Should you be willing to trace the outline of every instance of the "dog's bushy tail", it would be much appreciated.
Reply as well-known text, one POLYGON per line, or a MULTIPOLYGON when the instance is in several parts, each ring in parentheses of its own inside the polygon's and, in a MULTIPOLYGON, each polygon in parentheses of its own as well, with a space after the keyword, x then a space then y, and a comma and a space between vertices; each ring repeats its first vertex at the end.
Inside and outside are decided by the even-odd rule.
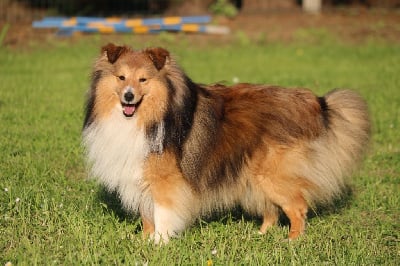
POLYGON ((348 90, 333 90, 320 99, 324 102, 321 106, 325 120, 326 132, 319 138, 311 143, 311 158, 308 159, 310 163, 303 173, 307 175, 309 180, 316 185, 317 189, 307 191, 306 196, 311 203, 325 203, 329 202, 336 197, 340 196, 346 184, 346 177, 350 176, 355 168, 361 161, 368 146, 371 128, 368 110, 366 102, 355 92, 348 90))

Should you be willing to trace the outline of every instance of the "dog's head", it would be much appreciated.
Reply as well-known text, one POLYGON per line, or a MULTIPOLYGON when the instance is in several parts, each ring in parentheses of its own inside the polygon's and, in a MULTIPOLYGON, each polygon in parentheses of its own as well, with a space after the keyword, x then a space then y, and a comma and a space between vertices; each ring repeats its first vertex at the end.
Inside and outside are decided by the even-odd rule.
MULTIPOLYGON (((108 103, 112 109, 115 104, 121 109, 121 115, 128 117, 132 117, 142 109, 147 111, 140 111, 141 116, 146 114, 153 117, 153 120, 159 118, 154 116, 158 113, 157 110, 163 109, 167 100, 167 89, 168 85, 165 76, 165 66, 170 62, 170 56, 168 51, 162 48, 148 48, 144 50, 137 51, 125 46, 117 46, 111 43, 101 48, 102 54, 95 67, 95 71, 98 70, 103 72, 97 86, 97 94, 104 99, 100 100, 108 103)), ((148 117, 143 119, 150 119, 148 117)))

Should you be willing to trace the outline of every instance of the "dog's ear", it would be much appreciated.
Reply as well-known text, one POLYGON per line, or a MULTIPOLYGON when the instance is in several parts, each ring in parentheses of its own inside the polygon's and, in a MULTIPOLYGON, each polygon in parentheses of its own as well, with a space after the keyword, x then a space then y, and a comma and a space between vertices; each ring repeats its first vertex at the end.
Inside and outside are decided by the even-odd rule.
POLYGON ((144 51, 149 57, 152 61, 155 67, 159 70, 163 68, 169 56, 170 55, 168 51, 163 48, 158 47, 156 48, 148 48, 144 51))
POLYGON ((103 46, 101 50, 102 54, 105 53, 107 57, 109 62, 112 64, 116 62, 117 60, 121 55, 129 50, 129 48, 125 46, 116 46, 115 44, 111 43, 110 43, 105 46, 103 46))

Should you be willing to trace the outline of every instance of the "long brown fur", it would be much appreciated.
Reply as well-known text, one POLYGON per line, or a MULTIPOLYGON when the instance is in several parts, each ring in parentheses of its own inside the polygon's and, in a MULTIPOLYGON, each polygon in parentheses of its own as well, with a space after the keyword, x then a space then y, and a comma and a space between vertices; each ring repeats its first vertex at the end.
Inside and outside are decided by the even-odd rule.
POLYGON ((240 205, 249 213, 263 217, 260 233, 265 233, 268 228, 277 222, 280 208, 287 216, 291 222, 289 238, 294 239, 304 232, 306 216, 309 206, 330 202, 342 193, 346 180, 362 157, 369 140, 370 126, 366 103, 354 92, 347 90, 332 91, 323 97, 318 97, 306 89, 287 89, 277 86, 242 84, 232 86, 216 85, 204 86, 192 82, 178 66, 164 48, 153 48, 137 51, 127 47, 110 44, 102 48, 102 54, 94 66, 92 83, 87 102, 83 133, 83 139, 92 173, 111 190, 117 190, 126 209, 141 213, 145 235, 149 235, 157 241, 164 241, 183 230, 199 215, 240 205), (132 91, 135 97, 132 105, 124 104, 125 94, 132 91), (125 117, 122 111, 131 106, 136 107, 132 117, 125 117), (118 132, 120 126, 136 133, 118 132), (132 161, 129 166, 130 157, 140 158, 132 161))

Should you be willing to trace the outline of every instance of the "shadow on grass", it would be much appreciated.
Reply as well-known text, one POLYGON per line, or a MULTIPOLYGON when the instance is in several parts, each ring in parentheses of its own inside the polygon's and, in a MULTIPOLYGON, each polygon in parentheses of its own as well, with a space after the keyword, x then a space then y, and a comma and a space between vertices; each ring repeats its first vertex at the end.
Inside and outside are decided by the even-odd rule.
MULTIPOLYGON (((97 196, 97 200, 104 204, 103 208, 104 212, 114 216, 121 222, 125 221, 131 223, 137 223, 139 216, 138 214, 127 213, 122 207, 121 202, 116 192, 109 192, 103 187, 99 189, 97 196)), ((311 219, 315 217, 322 217, 340 213, 343 210, 349 208, 353 199, 353 187, 347 186, 344 190, 342 196, 333 200, 329 205, 321 205, 309 210, 307 215, 307 219, 311 219)), ((205 217, 199 217, 202 223, 204 222, 208 224, 212 222, 218 222, 226 225, 232 222, 238 222, 242 221, 249 222, 256 222, 259 227, 262 223, 262 218, 257 216, 251 215, 246 212, 240 207, 237 207, 227 211, 221 211, 213 213, 205 217)), ((290 221, 281 209, 278 224, 278 225, 283 227, 290 226, 290 221)), ((142 229, 141 225, 136 228, 135 233, 140 233, 142 229)), ((193 225, 196 226, 197 222, 193 225)))
MULTIPOLYGON (((329 216, 333 214, 340 214, 344 210, 349 208, 353 200, 353 188, 349 186, 345 187, 341 196, 333 200, 331 203, 323 205, 319 205, 313 208, 310 208, 307 214, 307 219, 311 219, 315 217, 320 217, 329 216)), ((251 215, 249 214, 240 207, 235 208, 225 212, 223 211, 214 213, 209 216, 201 218, 201 222, 209 223, 217 221, 225 225, 231 222, 237 222, 241 221, 250 222, 256 222, 259 227, 262 223, 262 217, 251 215)), ((278 225, 283 227, 290 226, 290 222, 284 212, 280 209, 278 225)))
POLYGON ((307 216, 310 220, 311 218, 319 216, 319 217, 328 216, 334 214, 339 214, 344 210, 350 208, 352 201, 353 203, 354 196, 353 191, 353 187, 349 186, 346 186, 343 190, 343 191, 341 196, 334 199, 333 200, 330 204, 322 205, 317 205, 315 209, 310 209, 307 216))
MULTIPOLYGON (((133 213, 129 213, 122 208, 122 205, 117 193, 115 192, 109 192, 106 188, 102 187, 100 187, 97 193, 97 196, 95 200, 96 200, 102 203, 103 208, 103 212, 112 216, 115 216, 118 220, 120 222, 137 223, 139 217, 138 215, 133 213)), ((140 233, 142 228, 139 225, 135 230, 135 234, 140 233)))

